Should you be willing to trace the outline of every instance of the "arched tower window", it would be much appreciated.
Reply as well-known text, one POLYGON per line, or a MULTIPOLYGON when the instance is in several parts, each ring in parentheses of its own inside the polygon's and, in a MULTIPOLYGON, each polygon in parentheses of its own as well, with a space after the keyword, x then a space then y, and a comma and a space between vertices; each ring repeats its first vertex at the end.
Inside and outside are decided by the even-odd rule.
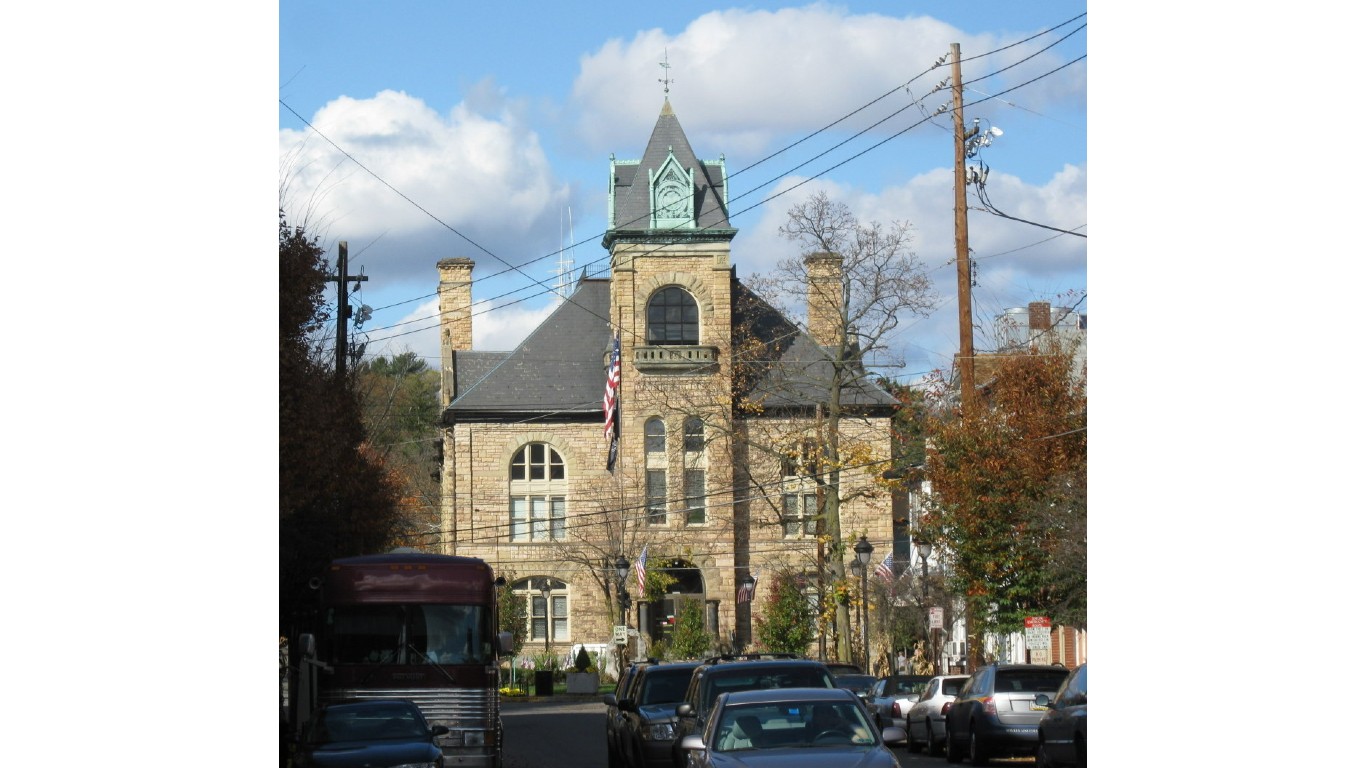
POLYGON ((655 293, 648 302, 647 340, 650 345, 696 345, 699 341, 698 305, 691 295, 680 287, 670 286, 655 293))
POLYGON ((509 467, 509 540, 516 542, 543 542, 564 540, 566 536, 565 524, 567 481, 564 461, 555 449, 544 443, 529 443, 516 452, 509 467))

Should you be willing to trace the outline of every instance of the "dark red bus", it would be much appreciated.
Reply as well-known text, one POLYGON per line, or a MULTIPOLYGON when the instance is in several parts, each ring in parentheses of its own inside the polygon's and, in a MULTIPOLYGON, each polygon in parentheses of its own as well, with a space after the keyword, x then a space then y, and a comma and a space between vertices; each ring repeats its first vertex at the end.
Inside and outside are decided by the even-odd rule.
MULTIPOLYGON (((321 581, 321 607, 315 636, 303 639, 304 652, 315 651, 305 664, 316 669, 316 699, 319 704, 348 699, 409 699, 418 705, 431 725, 445 725, 450 732, 438 738, 447 766, 484 766, 491 768, 501 765, 502 728, 499 701, 498 656, 507 652, 512 636, 498 631, 496 583, 492 570, 483 560, 399 550, 388 554, 334 560, 321 581)), ((306 687, 299 693, 311 700, 306 687)))

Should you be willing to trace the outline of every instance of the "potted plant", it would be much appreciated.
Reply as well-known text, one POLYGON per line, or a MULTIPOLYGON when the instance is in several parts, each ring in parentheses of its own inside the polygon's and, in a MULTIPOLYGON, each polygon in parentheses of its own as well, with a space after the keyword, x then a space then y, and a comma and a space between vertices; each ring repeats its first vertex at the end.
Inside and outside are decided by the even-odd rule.
POLYGON ((574 660, 574 671, 566 672, 566 694, 597 694, 600 684, 600 678, 598 669, 593 663, 585 647, 581 644, 574 660))

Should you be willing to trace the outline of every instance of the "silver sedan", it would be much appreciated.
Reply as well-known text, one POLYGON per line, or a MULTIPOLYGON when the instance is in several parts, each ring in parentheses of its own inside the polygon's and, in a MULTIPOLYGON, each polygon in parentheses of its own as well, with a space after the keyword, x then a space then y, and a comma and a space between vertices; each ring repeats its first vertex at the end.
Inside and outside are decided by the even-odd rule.
POLYGON ((877 732, 860 698, 847 689, 788 688, 721 693, 700 732, 684 737, 680 745, 688 752, 688 764, 697 768, 807 768, 854 768, 898 768, 896 759, 884 742, 904 740, 905 732, 896 725, 877 732))

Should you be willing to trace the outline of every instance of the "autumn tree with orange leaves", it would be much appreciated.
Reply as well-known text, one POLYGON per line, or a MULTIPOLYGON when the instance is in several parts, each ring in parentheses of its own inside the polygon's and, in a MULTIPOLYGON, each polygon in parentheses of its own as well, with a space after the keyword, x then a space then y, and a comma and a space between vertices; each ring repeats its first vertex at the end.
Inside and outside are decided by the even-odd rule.
MULTIPOLYGON (((1004 632, 1022 630, 1025 616, 1049 615, 1056 624, 1086 626, 1086 373, 1074 368, 1075 348, 1067 340, 1047 336, 1028 351, 978 358, 978 370, 983 396, 980 407, 966 417, 955 409, 938 412, 929 421, 925 472, 932 485, 933 502, 919 529, 944 548, 951 566, 950 586, 966 597, 973 667, 982 662, 982 638, 987 631, 1004 632)), ((948 387, 941 386, 938 394, 947 402, 948 387)))

